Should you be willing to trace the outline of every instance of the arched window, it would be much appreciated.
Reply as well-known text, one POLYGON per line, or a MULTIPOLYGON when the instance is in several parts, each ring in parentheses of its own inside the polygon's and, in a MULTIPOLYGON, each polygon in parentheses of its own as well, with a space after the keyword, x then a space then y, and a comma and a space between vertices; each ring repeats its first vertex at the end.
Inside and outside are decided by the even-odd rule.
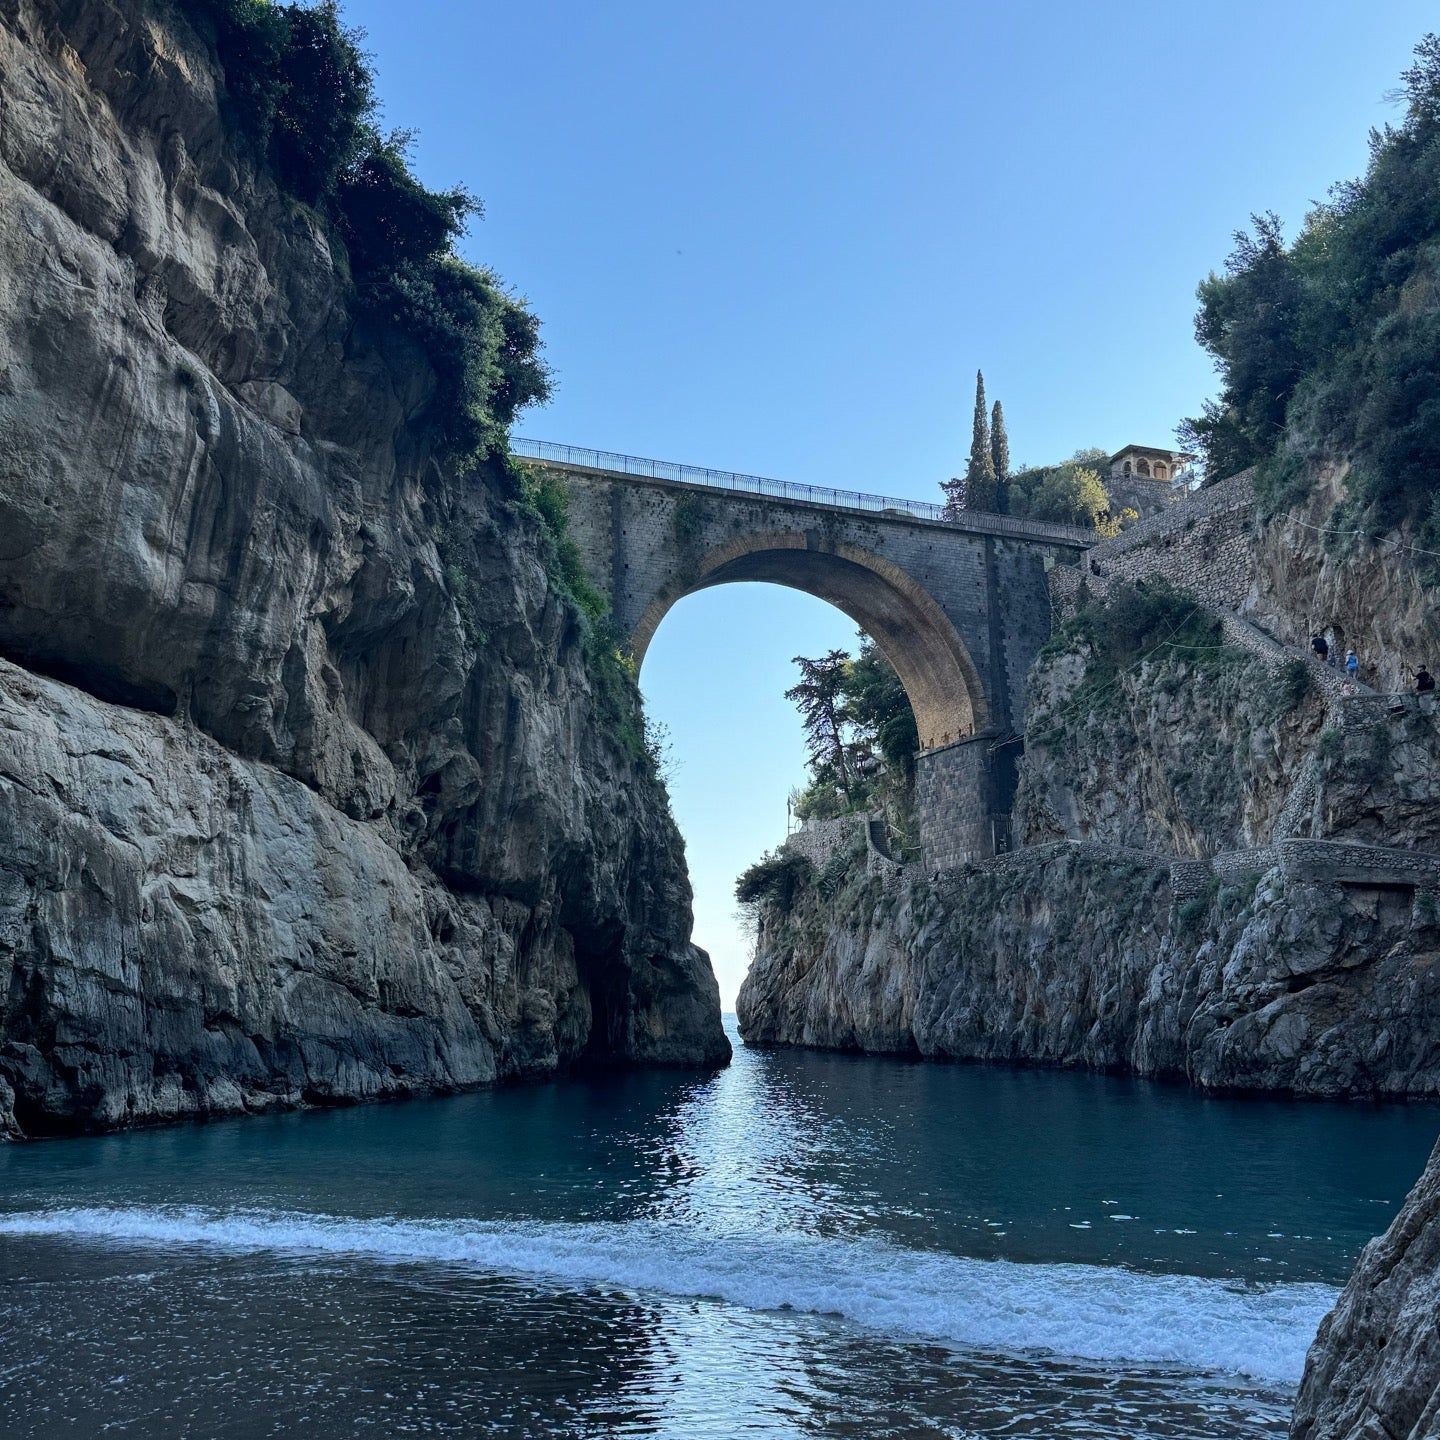
POLYGON ((1128 476, 1132 474, 1132 461, 1126 460, 1123 466, 1123 471, 1124 475, 1128 476))
POLYGON ((1154 469, 1154 478, 1160 479, 1164 479, 1168 478, 1165 464, 1161 462, 1156 462, 1154 469))
POLYGON ((1142 476, 1149 477, 1151 472, 1149 462, 1142 458, 1137 463, 1137 473, 1142 476))

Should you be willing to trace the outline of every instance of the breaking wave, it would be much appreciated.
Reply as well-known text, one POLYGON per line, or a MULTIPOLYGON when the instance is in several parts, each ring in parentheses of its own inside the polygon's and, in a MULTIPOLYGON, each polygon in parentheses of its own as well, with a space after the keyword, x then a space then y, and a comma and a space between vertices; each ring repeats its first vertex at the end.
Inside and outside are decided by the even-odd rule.
POLYGON ((602 1287, 718 1300, 757 1311, 787 1311, 835 1317, 889 1337, 931 1340, 961 1349, 1011 1353, 1044 1353, 1097 1362, 1233 1373, 1285 1386, 1299 1381, 1307 1348, 1338 1291, 1320 1284, 1249 1286, 1206 1277, 1142 1273, 1114 1267, 983 1260, 901 1247, 887 1242, 793 1234, 725 1236, 649 1222, 573 1223, 354 1219, 277 1211, 86 1207, 46 1209, 0 1216, 0 1235, 67 1237, 108 1243, 348 1257, 382 1263, 459 1266, 570 1287, 602 1287))

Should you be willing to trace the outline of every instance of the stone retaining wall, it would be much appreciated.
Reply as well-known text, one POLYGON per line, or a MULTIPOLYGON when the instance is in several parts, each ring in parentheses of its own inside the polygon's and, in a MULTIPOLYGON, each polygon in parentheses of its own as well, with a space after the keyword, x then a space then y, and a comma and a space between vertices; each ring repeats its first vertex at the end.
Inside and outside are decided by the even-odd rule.
POLYGON ((1193 492, 1131 526, 1119 535, 1092 545, 1087 552, 1087 560, 1108 568, 1118 567, 1123 557, 1138 548, 1155 548, 1178 551, 1182 542, 1200 531, 1219 538, 1226 538, 1238 527, 1248 530, 1253 523, 1255 500, 1252 471, 1244 471, 1193 492))
POLYGON ((808 859, 817 871, 822 870, 837 853, 852 846, 857 838, 857 826, 864 828, 867 817, 853 814, 825 820, 808 820, 788 836, 782 848, 792 853, 801 855, 808 859))
POLYGON ((1199 860, 1180 859, 1108 843, 1068 839, 1045 843, 974 863, 974 869, 1010 870, 1042 867, 1069 850, 1106 860, 1122 859, 1152 869, 1164 869, 1169 873, 1172 896, 1178 901, 1199 893, 1215 879, 1223 885, 1237 885, 1278 867, 1286 876, 1314 884, 1409 885, 1426 892, 1440 890, 1440 854, 1336 841, 1285 838, 1267 846, 1224 852, 1199 860))
POLYGON ((809 820, 788 836, 781 848, 805 856, 818 871, 823 870, 836 854, 854 847, 858 840, 863 842, 866 854, 866 867, 869 874, 889 879, 903 875, 907 867, 884 852, 876 843, 872 827, 886 824, 882 815, 851 814, 826 820, 809 820))
POLYGON ((1378 723, 1388 723, 1391 719, 1408 714, 1429 719, 1433 724, 1440 715, 1440 692, 1431 692, 1425 695, 1407 692, 1394 694, 1359 693, 1341 696, 1329 717, 1331 723, 1347 729, 1362 728, 1378 723))

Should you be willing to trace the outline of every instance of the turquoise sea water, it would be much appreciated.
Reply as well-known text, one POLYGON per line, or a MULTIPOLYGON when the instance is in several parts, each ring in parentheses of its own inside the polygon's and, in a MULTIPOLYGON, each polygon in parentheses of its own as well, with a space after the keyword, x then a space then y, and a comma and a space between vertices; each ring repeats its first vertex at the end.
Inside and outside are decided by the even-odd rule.
POLYGON ((1309 1341, 1364 1241, 1387 1225, 1440 1129, 1440 1108, 1210 1099, 1179 1088, 1105 1077, 738 1049, 732 1068, 711 1078, 659 1073, 577 1078, 462 1097, 0 1148, 0 1433, 7 1437, 470 1435, 1216 1437, 1280 1434, 1309 1341))

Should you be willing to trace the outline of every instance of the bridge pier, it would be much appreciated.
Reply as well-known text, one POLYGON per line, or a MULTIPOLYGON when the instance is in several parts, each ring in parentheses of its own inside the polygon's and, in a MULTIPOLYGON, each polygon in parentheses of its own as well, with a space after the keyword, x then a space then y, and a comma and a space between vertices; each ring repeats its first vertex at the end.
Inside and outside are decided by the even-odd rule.
POLYGON ((916 759, 916 804, 922 865, 931 873, 954 869, 966 862, 990 858, 1011 848, 1011 812, 1017 772, 1018 744, 991 732, 980 733, 949 745, 920 752, 916 759))

